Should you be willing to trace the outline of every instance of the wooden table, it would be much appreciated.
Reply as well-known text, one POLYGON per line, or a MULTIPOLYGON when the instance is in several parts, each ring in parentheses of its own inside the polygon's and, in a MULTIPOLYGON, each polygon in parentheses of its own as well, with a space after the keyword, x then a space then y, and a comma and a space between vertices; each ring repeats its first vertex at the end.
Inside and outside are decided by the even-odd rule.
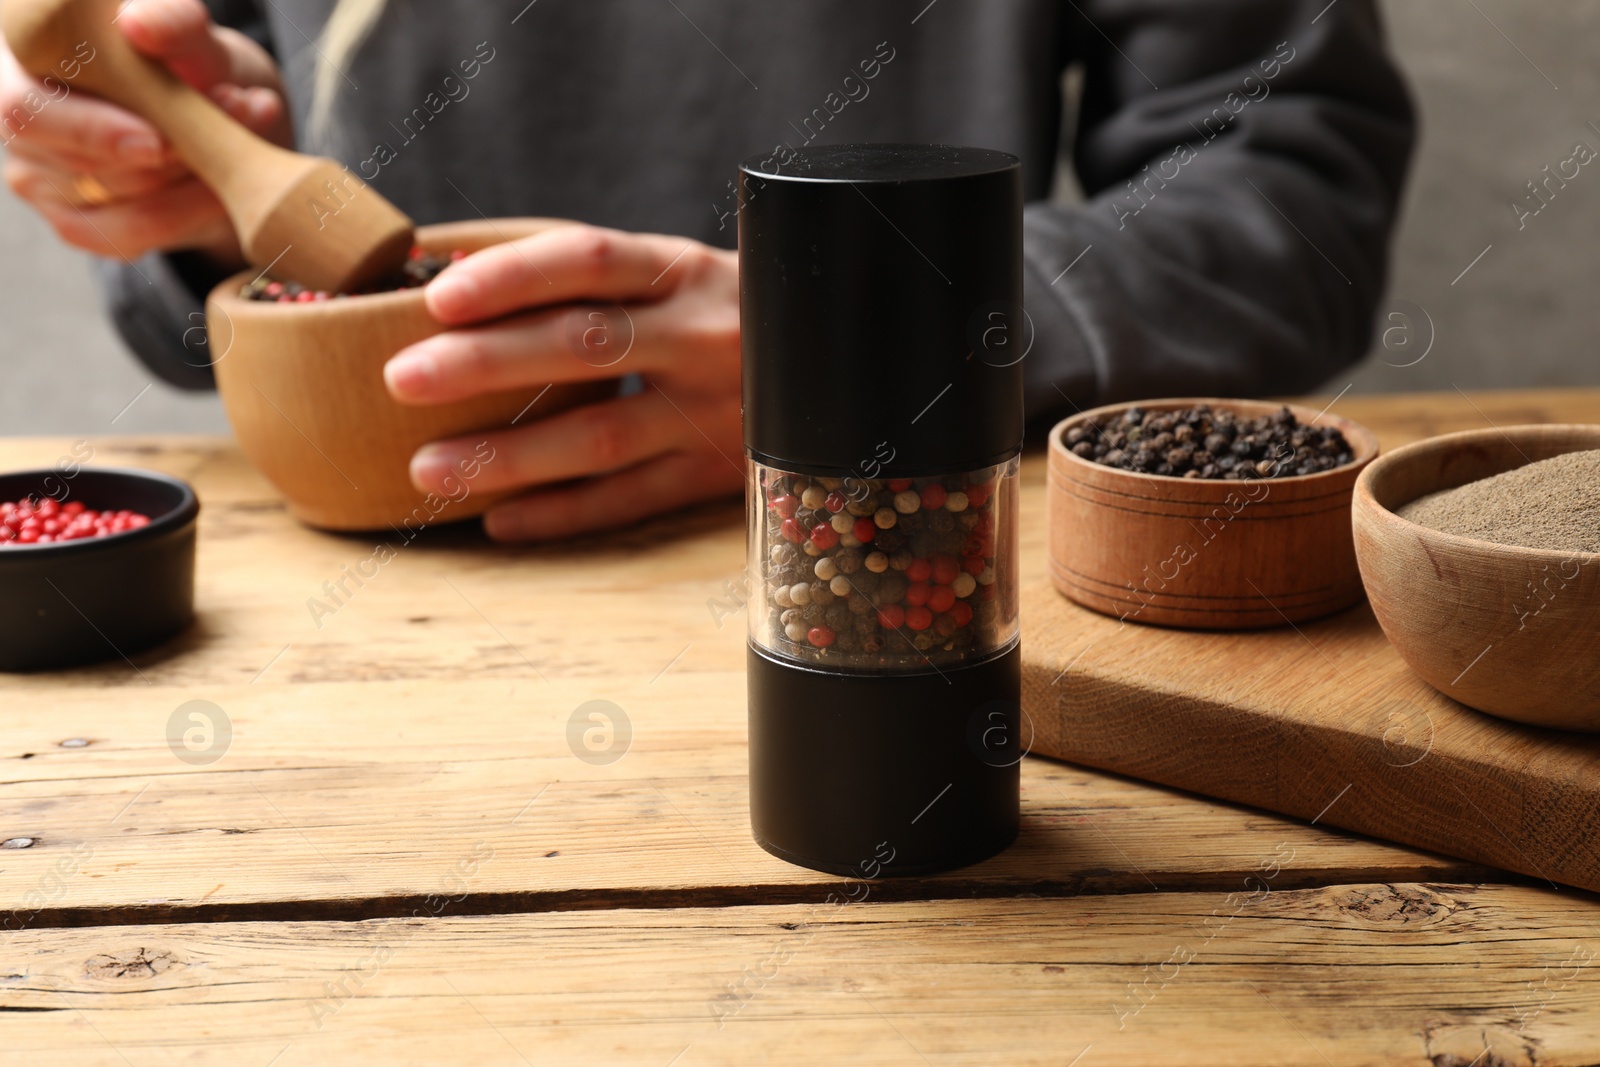
MULTIPOLYGON (((711 1063, 1036 1064, 1589 1064, 1600 1050, 1600 909, 1589 895, 1061 763, 1030 757, 1023 769, 1023 834, 1003 857, 939 878, 854 884, 782 864, 751 843, 746 811, 741 512, 731 503, 559 548, 493 548, 472 531, 442 530, 406 547, 336 602, 327 590, 374 554, 374 542, 300 528, 226 439, 93 439, 96 463, 152 466, 188 478, 202 495, 197 627, 168 648, 74 673, 3 678, 0 728, 0 1058, 7 1064, 234 1065, 614 1063, 685 1067, 711 1063)), ((1385 445, 1492 422, 1600 421, 1600 391, 1344 398, 1338 409, 1377 430, 1385 445)), ((1024 615, 1045 596, 1042 455, 1024 465, 1024 615)), ((0 440, 0 470, 54 463, 70 440, 0 440)))

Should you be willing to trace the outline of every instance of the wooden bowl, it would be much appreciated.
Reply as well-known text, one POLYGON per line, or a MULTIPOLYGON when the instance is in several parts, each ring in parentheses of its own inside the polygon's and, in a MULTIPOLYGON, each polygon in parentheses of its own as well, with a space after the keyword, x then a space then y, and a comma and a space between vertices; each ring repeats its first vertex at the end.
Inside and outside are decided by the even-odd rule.
POLYGON ((1125 620, 1194 629, 1246 629, 1276 626, 1331 614, 1357 602, 1363 593, 1351 538, 1350 505, 1356 478, 1379 451, 1374 435, 1347 419, 1288 405, 1301 423, 1338 427, 1353 448, 1354 460, 1345 466, 1312 475, 1242 481, 1189 479, 1125 471, 1080 458, 1064 445, 1064 433, 1092 419, 1106 420, 1134 406, 1157 413, 1205 404, 1251 418, 1275 412, 1285 405, 1257 401, 1189 398, 1111 405, 1079 414, 1054 426, 1049 439, 1048 537, 1052 580, 1061 593, 1084 607, 1125 620))
POLYGON ((1360 568, 1376 618, 1401 657, 1434 688, 1470 707, 1519 722, 1570 729, 1600 731, 1600 554, 1507 546, 1436 531, 1401 518, 1396 512, 1420 497, 1573 451, 1600 449, 1600 426, 1542 425, 1454 433, 1405 446, 1372 464, 1357 482, 1353 525, 1360 568))
MULTIPOLYGON (((449 498, 421 493, 410 484, 409 460, 427 442, 477 432, 505 429, 526 410, 518 425, 615 393, 611 384, 562 385, 511 390, 442 405, 406 406, 389 397, 382 375, 384 364, 399 350, 445 329, 427 313, 421 288, 300 304, 249 301, 238 294, 256 273, 244 271, 215 287, 207 301, 207 328, 218 388, 236 437, 248 459, 283 495, 292 514, 309 525, 336 530, 369 530, 405 524, 409 529, 476 516, 511 493, 476 491, 465 472, 449 498)), ((420 228, 417 244, 433 252, 472 251, 569 223, 544 218, 461 222, 420 228)))

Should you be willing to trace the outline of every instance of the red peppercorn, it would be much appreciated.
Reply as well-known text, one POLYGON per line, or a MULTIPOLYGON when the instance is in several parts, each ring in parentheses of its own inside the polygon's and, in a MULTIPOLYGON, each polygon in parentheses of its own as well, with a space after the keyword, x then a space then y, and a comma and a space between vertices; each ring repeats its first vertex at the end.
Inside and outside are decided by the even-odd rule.
POLYGON ((852 531, 855 537, 864 544, 870 543, 876 535, 878 529, 874 521, 870 518, 858 518, 854 523, 852 531))
POLYGON ((947 492, 941 484, 934 482, 926 486, 921 490, 920 497, 923 509, 936 510, 942 508, 947 500, 947 492))
POLYGON ((954 591, 947 585, 932 586, 926 603, 931 610, 937 613, 949 611, 956 601, 954 591))
POLYGON ((784 518, 780 528, 781 535, 790 542, 798 544, 805 539, 805 532, 797 521, 792 518, 784 518))
POLYGON ((906 617, 905 609, 897 604, 886 606, 878 610, 878 621, 884 629, 897 630, 904 624, 906 617))
POLYGON ((906 569, 906 577, 913 582, 927 582, 932 574, 932 566, 928 559, 919 558, 912 561, 906 569))
POLYGON ((785 494, 774 498, 771 502, 771 506, 781 518, 789 519, 794 516, 799 506, 799 499, 792 495, 785 494))
POLYGON ((93 537, 101 537, 143 527, 150 523, 149 517, 126 509, 114 512, 96 512, 75 501, 64 504, 48 498, 40 501, 0 502, 0 545, 17 544, 47 544, 93 537))
POLYGON ((827 496, 824 503, 825 508, 831 513, 837 514, 846 507, 847 499, 841 492, 835 491, 827 496))
POLYGON ((948 615, 954 620, 958 628, 967 625, 972 620, 973 610, 970 604, 963 600, 957 600, 952 606, 948 615))
POLYGON ((916 606, 907 610, 905 622, 907 627, 915 631, 924 631, 932 624, 932 614, 926 607, 916 606))
POLYGON ((977 483, 968 486, 965 490, 969 503, 969 507, 976 508, 982 507, 988 500, 993 490, 993 483, 977 483))
POLYGON ((984 587, 982 597, 983 601, 992 601, 996 599, 998 595, 998 584, 994 583, 984 587))
POLYGON ((839 533, 832 528, 831 524, 824 522, 813 527, 810 532, 810 540, 819 550, 826 551, 834 547, 838 544, 840 537, 839 533))
POLYGON ((913 582, 907 588, 904 598, 905 604, 913 606, 928 605, 933 588, 924 582, 913 582))
POLYGON ((834 643, 836 635, 834 630, 826 626, 817 626, 810 629, 807 634, 807 638, 810 644, 819 648, 825 648, 834 643))
POLYGON ((943 585, 948 585, 955 581, 960 572, 960 564, 954 557, 946 556, 933 557, 931 564, 932 579, 937 583, 943 585))
POLYGON ((985 566, 984 558, 975 550, 971 553, 967 554, 962 561, 962 569, 967 573, 975 577, 981 573, 985 566))
POLYGON ((908 478, 900 478, 898 479, 887 479, 887 485, 890 490, 897 493, 911 488, 912 480, 908 478))

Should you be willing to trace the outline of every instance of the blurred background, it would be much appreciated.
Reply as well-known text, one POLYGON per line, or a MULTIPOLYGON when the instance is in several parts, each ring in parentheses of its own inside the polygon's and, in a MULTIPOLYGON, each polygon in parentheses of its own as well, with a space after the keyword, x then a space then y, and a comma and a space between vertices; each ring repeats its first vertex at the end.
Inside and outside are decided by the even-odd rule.
MULTIPOLYGON (((1510 203, 1527 195, 1526 183, 1570 157, 1580 141, 1600 151, 1600 69, 1592 43, 1600 33, 1600 0, 1563 0, 1535 5, 1508 0, 1385 0, 1391 49, 1408 75, 1422 115, 1421 136, 1398 233, 1389 290, 1365 364, 1326 384, 1328 391, 1406 391, 1600 384, 1600 317, 1591 313, 1600 260, 1600 168, 1586 167, 1519 231, 1510 203)), ((152 380, 124 350, 101 313, 89 258, 59 245, 41 221, 0 190, 0 435, 227 430, 214 395, 180 393, 152 380)), ((1060 182, 1062 199, 1075 195, 1069 178, 1060 182)))

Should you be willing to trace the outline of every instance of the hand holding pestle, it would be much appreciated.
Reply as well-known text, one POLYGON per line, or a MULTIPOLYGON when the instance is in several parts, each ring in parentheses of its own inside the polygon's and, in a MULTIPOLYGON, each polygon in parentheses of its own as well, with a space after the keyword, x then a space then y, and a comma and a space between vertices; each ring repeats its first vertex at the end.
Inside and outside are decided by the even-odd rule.
POLYGON ((179 157, 216 193, 232 220, 247 260, 275 277, 332 292, 350 291, 379 281, 401 269, 414 240, 412 221, 336 161, 296 153, 269 143, 230 119, 221 109, 161 65, 139 54, 114 25, 120 0, 2 0, 0 26, 17 61, 35 77, 56 76, 61 63, 75 58, 79 64, 74 85, 145 117, 170 141, 179 157))

